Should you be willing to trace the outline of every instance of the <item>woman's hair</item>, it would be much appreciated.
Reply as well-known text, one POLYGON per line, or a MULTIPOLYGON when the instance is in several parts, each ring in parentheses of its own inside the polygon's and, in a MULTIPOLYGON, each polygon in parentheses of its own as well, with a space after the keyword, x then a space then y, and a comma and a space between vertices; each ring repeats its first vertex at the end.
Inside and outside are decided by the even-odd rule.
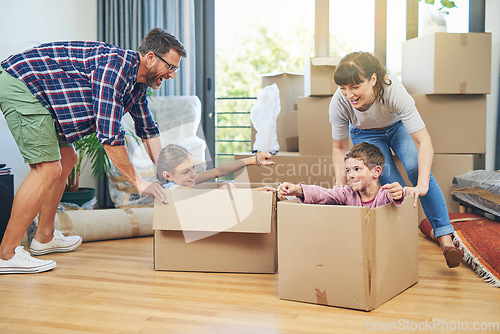
POLYGON ((355 145, 345 154, 344 161, 349 158, 353 158, 358 159, 363 161, 363 163, 371 169, 377 166, 381 166, 382 170, 384 168, 385 160, 384 156, 380 149, 375 145, 366 142, 362 142, 355 145))
POLYGON ((163 174, 164 170, 170 174, 173 174, 177 166, 183 162, 187 157, 191 155, 184 147, 174 144, 169 144, 160 151, 157 163, 157 178, 162 184, 169 182, 164 178, 163 174))
POLYGON ((376 87, 378 88, 377 97, 381 99, 382 103, 384 103, 383 95, 384 93, 384 85, 390 85, 392 81, 387 78, 387 71, 384 65, 380 61, 379 59, 369 52, 357 51, 359 52, 353 52, 343 57, 336 68, 334 75, 334 81, 339 86, 359 84, 365 80, 370 80, 373 74, 376 74, 376 87))
POLYGON ((151 51, 161 55, 168 53, 173 48, 180 56, 185 57, 187 56, 186 50, 176 37, 169 33, 165 29, 159 28, 154 28, 148 32, 148 33, 143 39, 140 46, 139 45, 138 52, 143 56, 147 53, 151 51))

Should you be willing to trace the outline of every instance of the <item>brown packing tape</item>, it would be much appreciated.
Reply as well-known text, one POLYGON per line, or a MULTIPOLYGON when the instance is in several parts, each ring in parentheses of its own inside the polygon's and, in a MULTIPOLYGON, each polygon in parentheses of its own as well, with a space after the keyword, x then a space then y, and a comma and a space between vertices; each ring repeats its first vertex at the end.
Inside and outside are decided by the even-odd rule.
POLYGON ((466 81, 459 83, 459 88, 460 94, 466 94, 467 90, 467 83, 466 81))
POLYGON ((122 205, 121 203, 120 207, 126 207, 130 199, 130 193, 124 193, 124 195, 122 199, 122 205))
POLYGON ((135 237, 139 236, 140 234, 140 225, 136 216, 132 210, 133 209, 127 208, 129 207, 124 207, 123 210, 129 216, 132 228, 132 236, 135 237))
POLYGON ((70 233, 74 228, 73 222, 72 221, 68 214, 66 212, 62 211, 57 213, 57 217, 58 217, 61 228, 61 232, 64 234, 70 233))
POLYGON ((465 47, 466 45, 467 47, 467 34, 465 33, 463 34, 461 34, 460 45, 465 47))
POLYGON ((376 246, 375 242, 376 242, 375 234, 376 230, 375 226, 376 222, 374 215, 370 209, 367 209, 365 217, 363 223, 363 228, 362 230, 364 242, 363 243, 363 254, 365 270, 365 293, 366 307, 371 310, 376 298, 375 293, 374 282, 372 281, 376 274, 375 270, 376 266, 375 259, 376 261, 376 246))
POLYGON ((327 294, 326 290, 321 291, 321 289, 315 288, 314 290, 316 297, 316 303, 320 305, 328 305, 328 301, 327 294))
POLYGON ((120 191, 131 194, 138 194, 137 190, 132 186, 123 186, 118 184, 114 184, 115 188, 120 191))

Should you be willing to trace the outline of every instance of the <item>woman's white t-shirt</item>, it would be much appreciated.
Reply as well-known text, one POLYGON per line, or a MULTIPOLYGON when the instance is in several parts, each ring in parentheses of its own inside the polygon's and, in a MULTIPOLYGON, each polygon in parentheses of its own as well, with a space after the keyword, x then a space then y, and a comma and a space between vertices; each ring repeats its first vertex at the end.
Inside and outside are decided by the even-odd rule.
POLYGON ((401 120, 410 134, 425 128, 425 124, 416 108, 414 100, 406 90, 400 81, 392 76, 387 76, 392 83, 388 86, 384 86, 384 103, 378 98, 367 111, 359 111, 354 108, 346 97, 342 95, 339 87, 332 97, 329 108, 329 118, 332 125, 332 137, 336 140, 342 140, 349 136, 349 123, 358 128, 363 129, 386 128, 401 120))

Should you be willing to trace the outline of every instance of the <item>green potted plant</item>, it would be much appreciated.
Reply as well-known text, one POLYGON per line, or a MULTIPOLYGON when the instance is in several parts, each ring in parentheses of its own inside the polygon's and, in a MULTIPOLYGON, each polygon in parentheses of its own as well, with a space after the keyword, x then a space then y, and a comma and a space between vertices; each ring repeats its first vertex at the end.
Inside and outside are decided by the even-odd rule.
MULTIPOLYGON (((454 1, 446 0, 440 0, 442 7, 438 8, 439 11, 441 11, 447 15, 450 13, 449 10, 449 9, 454 8, 458 8, 455 3, 454 1)), ((418 0, 420 1, 424 1, 424 3, 431 5, 435 5, 435 0, 418 0)))
POLYGON ((95 133, 94 133, 76 141, 74 144, 75 149, 78 154, 78 160, 68 177, 65 189, 61 202, 67 202, 79 205, 80 206, 94 198, 95 194, 95 188, 84 188, 79 186, 80 177, 81 171, 90 161, 92 170, 91 176, 96 179, 105 173, 110 163, 103 146, 99 142, 95 133))
POLYGON ((430 34, 437 32, 447 32, 447 17, 450 13, 450 9, 457 7, 454 1, 444 0, 440 0, 440 5, 434 0, 418 0, 426 4, 422 13, 422 17, 421 19, 423 23, 422 30, 421 34, 425 35, 430 34))

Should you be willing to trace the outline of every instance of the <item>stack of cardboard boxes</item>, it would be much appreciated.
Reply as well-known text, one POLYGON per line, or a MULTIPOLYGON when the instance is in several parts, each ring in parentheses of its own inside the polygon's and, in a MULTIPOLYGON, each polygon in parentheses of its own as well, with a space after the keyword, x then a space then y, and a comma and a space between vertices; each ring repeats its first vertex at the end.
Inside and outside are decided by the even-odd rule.
MULTIPOLYGON (((280 103, 281 109, 277 119, 277 139, 280 147, 280 151, 294 152, 298 152, 298 124, 297 101, 297 97, 303 95, 304 87, 304 75, 297 73, 281 73, 277 74, 267 74, 262 76, 262 88, 273 84, 277 84, 280 94, 280 103)), ((255 130, 252 126, 252 146, 255 139, 255 130)))
MULTIPOLYGON (((484 169, 484 163, 486 147, 486 94, 490 93, 491 65, 491 33, 448 33, 440 32, 408 40, 403 44, 402 63, 402 82, 414 99, 419 112, 431 137, 435 153, 432 169, 433 174, 443 191, 449 212, 458 212, 459 204, 453 200, 451 194, 453 177, 478 169, 484 169)), ((424 220, 425 216, 420 207, 419 218, 424 220)))
MULTIPOLYGON (((286 73, 263 76, 262 87, 275 83, 279 86, 282 109, 277 120, 277 133, 280 150, 272 159, 277 163, 273 167, 249 168, 243 173, 235 177, 237 182, 288 182, 320 185, 326 187, 333 187, 335 180, 334 171, 331 157, 332 151, 331 125, 329 121, 329 105, 333 94, 337 88, 333 79, 333 74, 340 58, 334 57, 313 57, 308 60, 305 75, 300 75, 302 80, 298 79, 299 75, 286 73)), ((235 159, 241 159, 249 156, 249 153, 235 154, 235 159)), ((255 134, 253 130, 252 142, 253 142, 255 134)))

